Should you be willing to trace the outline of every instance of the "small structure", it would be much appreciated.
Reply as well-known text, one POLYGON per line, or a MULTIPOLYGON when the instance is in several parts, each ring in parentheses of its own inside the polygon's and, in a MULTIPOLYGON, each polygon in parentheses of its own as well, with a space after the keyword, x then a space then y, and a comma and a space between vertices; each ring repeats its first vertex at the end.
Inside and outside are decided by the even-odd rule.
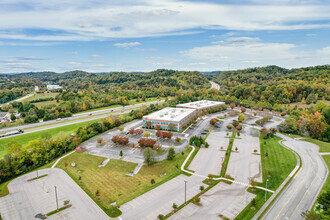
POLYGON ((62 89, 62 86, 56 85, 47 85, 47 90, 51 90, 62 89))

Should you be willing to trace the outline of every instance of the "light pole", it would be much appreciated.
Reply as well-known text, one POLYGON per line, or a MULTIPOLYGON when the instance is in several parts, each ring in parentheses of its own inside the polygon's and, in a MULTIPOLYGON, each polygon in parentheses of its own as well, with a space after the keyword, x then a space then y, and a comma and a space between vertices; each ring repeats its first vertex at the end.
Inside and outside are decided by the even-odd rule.
POLYGON ((267 184, 269 180, 268 178, 266 181, 266 187, 265 196, 265 200, 266 202, 267 189, 267 184))
POLYGON ((186 186, 187 182, 188 181, 184 180, 185 184, 185 204, 186 202, 186 186))
POLYGON ((56 200, 57 210, 58 212, 58 202, 57 191, 56 186, 54 186, 55 188, 55 192, 56 200))

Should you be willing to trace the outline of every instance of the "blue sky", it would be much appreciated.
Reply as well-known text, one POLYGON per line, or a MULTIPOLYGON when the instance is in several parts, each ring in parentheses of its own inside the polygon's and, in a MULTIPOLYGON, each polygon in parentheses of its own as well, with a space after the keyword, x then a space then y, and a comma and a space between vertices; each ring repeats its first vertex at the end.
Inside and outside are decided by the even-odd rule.
POLYGON ((77 69, 92 72, 121 71, 150 71, 161 68, 205 71, 235 69, 259 66, 278 65, 286 68, 330 64, 330 1, 296 0, 274 0, 270 1, 256 0, 209 1, 143 0, 127 0, 123 1, 107 0, 58 0, 54 1, 34 0, 0 0, 0 73, 9 73, 33 71, 50 71, 63 72, 77 69))

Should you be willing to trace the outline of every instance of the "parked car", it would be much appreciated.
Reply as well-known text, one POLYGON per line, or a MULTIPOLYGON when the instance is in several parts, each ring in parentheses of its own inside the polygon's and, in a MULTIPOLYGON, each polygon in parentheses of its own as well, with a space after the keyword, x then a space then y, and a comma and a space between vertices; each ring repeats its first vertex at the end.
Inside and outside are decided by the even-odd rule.
POLYGON ((195 128, 190 126, 189 129, 193 129, 195 128))

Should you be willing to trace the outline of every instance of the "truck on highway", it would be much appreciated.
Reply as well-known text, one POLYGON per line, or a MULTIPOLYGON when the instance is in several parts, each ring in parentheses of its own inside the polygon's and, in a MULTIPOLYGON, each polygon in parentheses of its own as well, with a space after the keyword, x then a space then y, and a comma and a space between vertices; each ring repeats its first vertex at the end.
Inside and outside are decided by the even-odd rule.
POLYGON ((10 136, 24 133, 24 131, 20 129, 18 130, 5 133, 1 134, 0 133, 0 138, 6 137, 10 136))

